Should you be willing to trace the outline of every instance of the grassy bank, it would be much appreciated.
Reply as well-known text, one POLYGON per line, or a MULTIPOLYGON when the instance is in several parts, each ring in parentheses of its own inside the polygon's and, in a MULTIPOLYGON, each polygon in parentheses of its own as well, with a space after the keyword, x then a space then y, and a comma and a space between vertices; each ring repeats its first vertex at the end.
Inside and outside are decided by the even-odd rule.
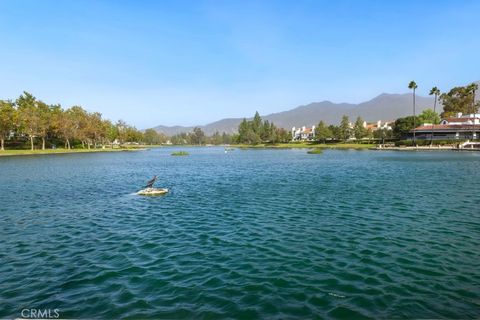
POLYGON ((0 151, 0 156, 13 156, 36 155, 60 154, 83 153, 109 152, 133 151, 146 150, 142 148, 118 148, 110 149, 112 148, 100 149, 67 149, 57 148, 59 149, 33 150, 10 150, 0 151))
POLYGON ((306 148, 313 149, 311 148, 330 149, 346 149, 365 150, 376 146, 373 144, 363 144, 345 143, 323 144, 315 144, 303 142, 304 143, 289 143, 269 144, 265 144, 251 145, 243 144, 231 145, 232 147, 243 148, 265 148, 280 149, 285 148, 283 149, 294 148, 306 148))

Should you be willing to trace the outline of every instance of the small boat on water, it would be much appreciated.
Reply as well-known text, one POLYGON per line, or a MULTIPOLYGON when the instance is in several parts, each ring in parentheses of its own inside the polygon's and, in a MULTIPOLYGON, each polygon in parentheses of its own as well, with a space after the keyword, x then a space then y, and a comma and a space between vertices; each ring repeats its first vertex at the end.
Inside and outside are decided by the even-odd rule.
POLYGON ((169 192, 170 191, 166 188, 155 188, 151 187, 153 188, 146 188, 141 190, 137 192, 137 195, 152 196, 164 195, 165 194, 169 192))
POLYGON ((136 193, 137 195, 152 196, 157 196, 166 194, 169 190, 166 188, 154 188, 153 186, 157 179, 157 178, 156 174, 150 181, 148 181, 146 186, 141 190, 136 193))

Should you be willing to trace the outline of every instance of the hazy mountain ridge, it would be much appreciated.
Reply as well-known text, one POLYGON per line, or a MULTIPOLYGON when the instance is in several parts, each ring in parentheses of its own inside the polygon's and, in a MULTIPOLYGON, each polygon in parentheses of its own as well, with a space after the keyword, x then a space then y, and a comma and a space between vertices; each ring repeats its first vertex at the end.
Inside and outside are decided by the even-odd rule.
MULTIPOLYGON (((407 116, 413 114, 412 93, 396 94, 383 93, 368 101, 359 104, 341 103, 334 103, 329 101, 315 102, 306 105, 302 105, 290 110, 274 113, 267 115, 262 115, 263 119, 273 122, 277 126, 290 130, 294 125, 295 127, 316 125, 321 119, 328 124, 338 124, 343 115, 348 115, 352 123, 359 116, 368 122, 375 122, 379 120, 394 120, 398 118, 407 116)), ((239 124, 244 118, 227 118, 204 125, 199 126, 208 136, 218 131, 218 133, 236 133, 239 124)), ((172 135, 184 132, 190 132, 195 127, 173 126, 161 126, 153 127, 157 131, 168 135, 172 135)), ((426 109, 433 108, 434 101, 432 97, 425 97, 416 95, 416 109, 417 115, 426 109)), ((437 103, 437 112, 442 111, 442 106, 437 103)), ((480 92, 477 92, 477 98, 480 98, 480 92)), ((250 114, 247 119, 252 119, 250 114)), ((480 81, 475 82, 480 85, 480 81)))

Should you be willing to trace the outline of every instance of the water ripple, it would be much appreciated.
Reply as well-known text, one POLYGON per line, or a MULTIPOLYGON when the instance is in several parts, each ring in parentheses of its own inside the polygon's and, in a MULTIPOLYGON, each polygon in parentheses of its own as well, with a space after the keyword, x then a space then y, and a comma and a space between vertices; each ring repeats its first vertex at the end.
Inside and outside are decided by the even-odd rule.
POLYGON ((403 318, 477 318, 480 314, 480 274, 479 270, 480 216, 477 193, 480 186, 477 154, 326 151, 319 157, 308 157, 303 150, 239 150, 226 154, 219 148, 191 148, 189 158, 170 157, 171 150, 159 149, 144 153, 73 155, 0 159, 0 225, 2 232, 0 236, 0 317, 19 317, 23 307, 58 308, 64 318, 403 318), (143 198, 135 195, 136 188, 155 173, 172 192, 163 198, 143 198), (29 185, 30 193, 24 193, 24 185, 29 185))

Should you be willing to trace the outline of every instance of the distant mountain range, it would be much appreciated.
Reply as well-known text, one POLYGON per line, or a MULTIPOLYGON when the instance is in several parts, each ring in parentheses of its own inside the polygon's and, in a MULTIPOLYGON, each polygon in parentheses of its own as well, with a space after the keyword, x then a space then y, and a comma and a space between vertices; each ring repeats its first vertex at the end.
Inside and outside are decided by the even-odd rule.
MULTIPOLYGON (((379 120, 394 120, 398 118, 407 116, 412 114, 412 93, 398 94, 388 94, 384 93, 368 101, 359 104, 339 103, 333 103, 329 101, 316 102, 305 105, 286 111, 266 115, 262 115, 262 119, 272 122, 277 126, 289 130, 293 127, 309 126, 316 125, 321 119, 328 124, 338 124, 343 115, 348 115, 352 123, 359 116, 368 122, 375 122, 379 120)), ((244 118, 227 118, 204 125, 198 125, 207 135, 211 135, 216 132, 236 133, 239 124, 244 118)), ((153 127, 158 132, 168 135, 174 135, 179 133, 192 131, 194 127, 174 126, 161 126, 153 127)), ((424 97, 416 95, 417 114, 428 108, 433 108, 433 97, 424 97)), ((437 111, 441 111, 442 107, 437 104, 437 111)), ((476 95, 480 96, 480 92, 476 95)))

